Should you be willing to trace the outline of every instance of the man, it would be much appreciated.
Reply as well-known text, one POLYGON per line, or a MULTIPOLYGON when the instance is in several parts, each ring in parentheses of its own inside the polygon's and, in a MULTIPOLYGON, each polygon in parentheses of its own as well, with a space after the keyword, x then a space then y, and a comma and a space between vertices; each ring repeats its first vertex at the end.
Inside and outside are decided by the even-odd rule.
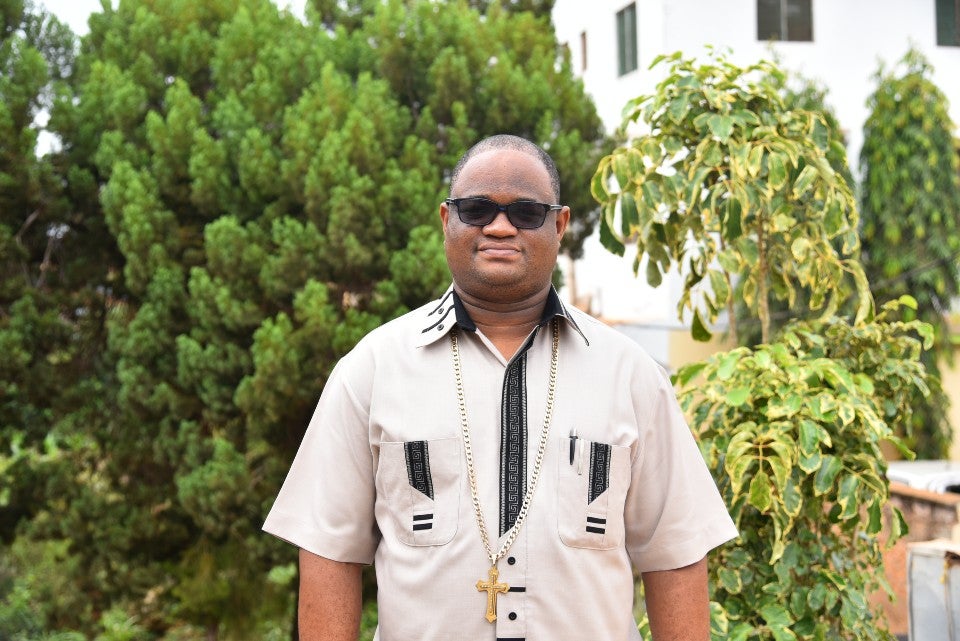
POLYGON ((378 638, 383 641, 532 640, 607 641, 640 639, 633 616, 633 567, 642 573, 654 640, 710 638, 705 553, 737 534, 679 409, 667 376, 636 344, 583 313, 563 306, 550 282, 570 211, 559 203, 559 181, 552 159, 536 145, 515 136, 494 136, 471 147, 452 173, 450 196, 439 209, 453 284, 442 298, 376 329, 337 365, 326 386, 299 452, 263 529, 300 547, 300 632, 302 640, 356 640, 358 630, 361 564, 376 563, 379 615, 378 638))

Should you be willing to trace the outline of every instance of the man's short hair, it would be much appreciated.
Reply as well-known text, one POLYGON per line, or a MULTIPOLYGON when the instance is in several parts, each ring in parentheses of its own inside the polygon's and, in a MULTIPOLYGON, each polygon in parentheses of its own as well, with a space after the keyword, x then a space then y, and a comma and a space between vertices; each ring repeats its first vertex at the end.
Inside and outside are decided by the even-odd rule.
POLYGON ((450 184, 451 190, 456 183, 464 166, 475 156, 487 151, 507 149, 523 152, 538 159, 547 171, 550 179, 555 202, 549 204, 559 204, 560 194, 560 179, 555 163, 548 153, 536 144, 524 138, 508 134, 499 134, 482 139, 467 150, 459 160, 452 171, 450 184))

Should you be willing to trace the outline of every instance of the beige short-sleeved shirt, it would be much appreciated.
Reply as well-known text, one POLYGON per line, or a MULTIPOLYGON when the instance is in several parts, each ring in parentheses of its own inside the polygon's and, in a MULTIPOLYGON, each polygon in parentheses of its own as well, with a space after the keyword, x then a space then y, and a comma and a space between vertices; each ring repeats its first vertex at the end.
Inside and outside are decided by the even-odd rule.
POLYGON ((339 561, 376 564, 380 641, 528 640, 532 641, 639 640, 633 614, 633 566, 640 572, 684 567, 737 534, 675 399, 673 388, 663 370, 633 341, 577 310, 565 308, 552 291, 543 324, 510 363, 476 330, 451 288, 442 298, 374 330, 338 363, 328 382, 264 530, 316 554, 339 561), (458 323, 464 388, 481 503, 492 545, 514 523, 533 466, 544 418, 552 343, 549 316, 561 324, 555 407, 540 479, 518 538, 499 564, 500 580, 511 588, 498 598, 496 623, 486 621, 486 595, 475 587, 490 569, 475 520, 464 455, 449 332, 458 323))

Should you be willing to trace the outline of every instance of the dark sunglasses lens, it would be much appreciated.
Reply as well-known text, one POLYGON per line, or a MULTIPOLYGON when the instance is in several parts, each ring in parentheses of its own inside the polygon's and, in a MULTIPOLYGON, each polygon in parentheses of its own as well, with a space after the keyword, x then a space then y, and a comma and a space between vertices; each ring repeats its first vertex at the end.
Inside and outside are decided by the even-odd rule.
POLYGON ((498 212, 496 204, 489 200, 476 198, 460 199, 457 204, 458 212, 461 221, 467 224, 484 226, 490 223, 495 217, 498 212))
POLYGON ((507 208, 508 218, 516 228, 533 229, 538 228, 543 224, 545 217, 545 206, 539 203, 521 201, 510 204, 507 208))

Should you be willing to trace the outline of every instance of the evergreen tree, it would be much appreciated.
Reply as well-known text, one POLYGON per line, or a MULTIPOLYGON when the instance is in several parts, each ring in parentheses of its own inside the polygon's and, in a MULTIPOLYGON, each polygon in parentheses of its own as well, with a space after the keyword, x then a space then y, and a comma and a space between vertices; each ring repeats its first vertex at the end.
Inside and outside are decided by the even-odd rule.
POLYGON ((577 253, 595 215, 587 184, 605 145, 596 111, 573 76, 546 18, 493 5, 484 16, 463 2, 408 1, 315 3, 305 25, 267 0, 125 0, 93 17, 71 77, 72 89, 59 92, 50 125, 62 136, 70 206, 102 244, 82 247, 101 270, 90 280, 104 299, 107 344, 85 388, 78 379, 68 392, 85 400, 62 419, 79 445, 55 494, 38 488, 33 513, 18 514, 16 546, 29 539, 47 547, 24 551, 60 564, 70 598, 40 595, 49 629, 81 629, 89 638, 248 639, 283 638, 292 619, 296 552, 259 531, 333 364, 371 329, 442 292, 448 281, 437 214, 454 161, 478 138, 498 131, 525 135, 549 149, 560 167, 563 197, 579 217, 567 251, 577 253))
MULTIPOLYGON (((909 51, 896 70, 876 73, 877 89, 867 102, 871 112, 865 124, 861 164, 863 181, 861 193, 863 261, 878 303, 908 294, 918 302, 917 317, 935 327, 935 349, 924 354, 924 365, 939 379, 939 362, 952 356, 946 317, 952 301, 960 292, 960 181, 953 126, 945 97, 931 80, 931 67, 919 52, 909 51)), ((945 456, 951 440, 951 429, 947 416, 948 400, 936 381, 930 399, 917 399, 913 425, 914 446, 921 457, 938 458, 945 456)))
POLYGON ((95 466, 94 447, 84 427, 90 416, 103 412, 104 326, 110 269, 117 254, 89 205, 97 192, 94 182, 76 169, 67 154, 55 149, 38 157, 40 135, 53 129, 37 123, 41 116, 66 89, 63 81, 71 74, 76 41, 68 28, 31 3, 0 0, 0 265, 0 474, 0 638, 16 641, 46 639, 43 630, 70 627, 66 618, 83 616, 82 600, 71 583, 76 566, 69 558, 72 542, 59 525, 46 536, 37 536, 75 496, 76 479, 86 477, 95 466))

